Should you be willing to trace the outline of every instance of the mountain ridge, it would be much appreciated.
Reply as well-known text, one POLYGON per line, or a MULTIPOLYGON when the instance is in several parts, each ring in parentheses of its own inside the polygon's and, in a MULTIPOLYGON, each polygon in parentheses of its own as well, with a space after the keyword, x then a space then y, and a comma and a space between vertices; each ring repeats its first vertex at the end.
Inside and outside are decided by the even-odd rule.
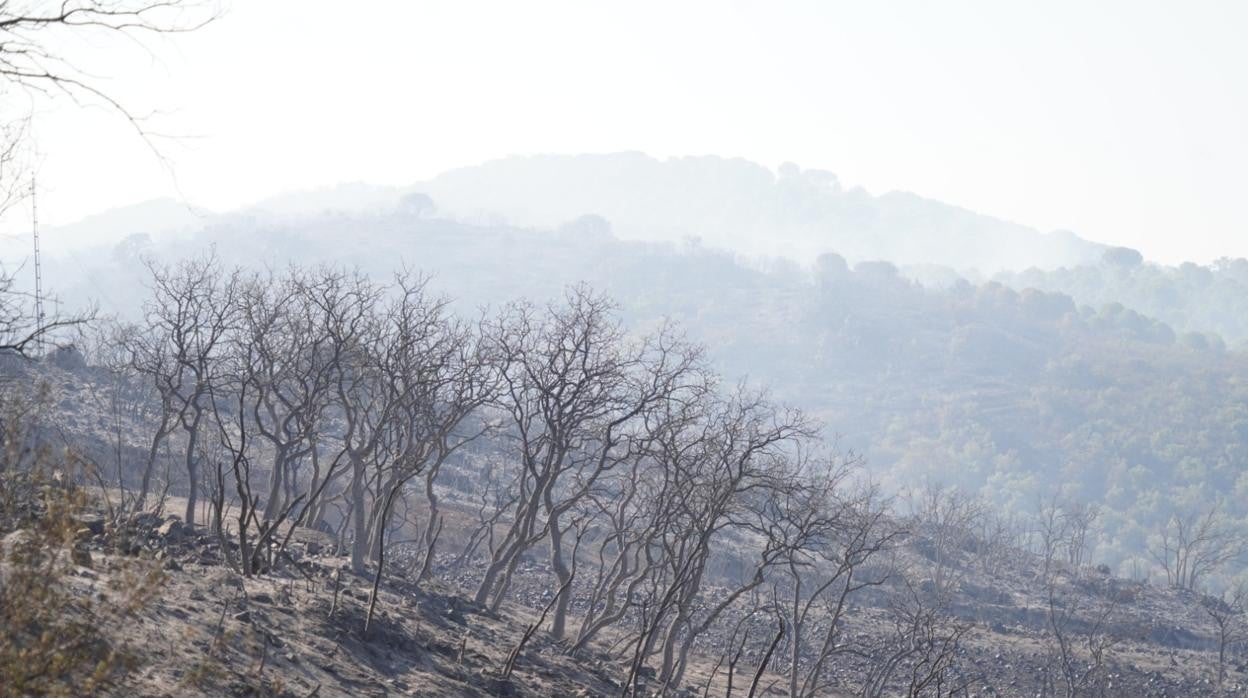
POLYGON ((1108 247, 1064 230, 1046 232, 909 192, 893 190, 876 196, 859 187, 845 188, 834 173, 785 163, 775 170, 745 159, 707 155, 660 159, 634 151, 603 154, 513 156, 448 170, 429 179, 405 186, 373 185, 355 181, 309 190, 278 193, 228 212, 210 213, 188 203, 161 198, 114 209, 45 231, 54 254, 96 243, 113 244, 133 234, 195 231, 230 217, 255 216, 283 220, 330 214, 381 214, 395 209, 403 196, 418 192, 430 196, 439 216, 468 223, 554 230, 585 216, 601 216, 613 234, 623 239, 701 244, 756 258, 788 258, 809 265, 819 254, 834 252, 851 261, 886 260, 899 265, 934 264, 986 274, 1034 267, 1050 269, 1096 262, 1108 247))

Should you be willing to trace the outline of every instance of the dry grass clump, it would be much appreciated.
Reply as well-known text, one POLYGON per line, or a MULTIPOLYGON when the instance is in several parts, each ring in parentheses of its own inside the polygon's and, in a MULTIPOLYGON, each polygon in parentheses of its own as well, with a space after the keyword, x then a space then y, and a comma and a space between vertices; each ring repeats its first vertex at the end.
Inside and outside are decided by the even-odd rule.
POLYGON ((30 447, 33 430, 22 428, 25 421, 12 410, 6 410, 2 425, 4 447, 0 462, 0 695, 87 695, 115 685, 137 666, 138 656, 123 645, 111 642, 107 631, 123 628, 128 619, 155 599, 161 583, 161 570, 149 561, 131 560, 95 571, 88 541, 103 534, 103 521, 92 520, 87 496, 60 467, 48 448, 30 447))

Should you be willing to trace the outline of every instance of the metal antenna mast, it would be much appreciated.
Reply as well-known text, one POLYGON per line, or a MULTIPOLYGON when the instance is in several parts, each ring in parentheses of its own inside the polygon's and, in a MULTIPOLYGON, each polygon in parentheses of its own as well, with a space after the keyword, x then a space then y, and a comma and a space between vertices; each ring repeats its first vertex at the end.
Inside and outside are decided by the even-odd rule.
POLYGON ((32 219, 32 230, 34 253, 35 294, 36 316, 36 332, 41 331, 44 326, 45 318, 43 300, 42 278, 36 196, 37 191, 35 178, 32 174, 31 189, 32 219))

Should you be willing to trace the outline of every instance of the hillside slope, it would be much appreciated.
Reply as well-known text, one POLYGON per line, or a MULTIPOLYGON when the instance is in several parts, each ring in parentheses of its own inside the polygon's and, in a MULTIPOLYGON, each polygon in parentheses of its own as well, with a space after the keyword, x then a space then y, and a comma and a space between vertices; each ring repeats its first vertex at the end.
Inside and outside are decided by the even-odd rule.
MULTIPOLYGON (((1248 385, 1248 356, 1203 333, 1182 333, 1121 305, 1081 306, 1067 295, 961 282, 938 288, 909 282, 888 262, 850 266, 837 255, 824 256, 813 273, 785 263, 762 269, 741 265, 729 254, 701 247, 623 241, 574 228, 559 234, 506 227, 474 226, 395 213, 382 216, 328 216, 281 224, 242 218, 219 221, 196 238, 201 250, 214 247, 225 262, 280 268, 288 263, 348 265, 384 279, 402 266, 430 274, 434 288, 449 295, 465 317, 521 297, 541 301, 558 297, 566 284, 586 281, 619 301, 624 318, 641 333, 665 317, 678 321, 693 339, 713 347, 712 360, 729 381, 746 376, 771 386, 777 397, 809 410, 863 455, 878 478, 897 487, 931 478, 981 492, 1003 506, 1031 510, 1039 498, 1057 489, 1067 496, 1104 503, 1112 512, 1097 554, 1121 572, 1151 566, 1145 547, 1169 516, 1226 499, 1227 511, 1242 523, 1248 515, 1248 420, 1244 407, 1248 385)), ((143 255, 171 261, 187 254, 187 246, 153 243, 141 249, 95 255, 78 277, 83 296, 107 288, 105 310, 137 320, 145 298, 143 255)))
MULTIPOLYGON (((51 617, 62 623, 77 617, 77 599, 123 598, 136 569, 159 569, 154 595, 99 628, 98 653, 121 651, 128 659, 111 677, 103 694, 134 696, 234 695, 239 696, 620 696, 627 665, 605 645, 573 657, 538 631, 525 643, 510 674, 506 670, 510 654, 540 616, 538 608, 508 602, 498 614, 473 603, 462 588, 441 581, 411 584, 400 565, 390 569, 379 590, 376 614, 367 633, 364 629, 373 579, 353 574, 317 531, 301 531, 282 565, 248 579, 226 567, 221 540, 204 530, 187 528, 178 517, 139 513, 119 523, 89 509, 78 516, 84 527, 71 563, 46 583, 63 587, 69 604, 51 617)), ((1069 642, 1101 648, 1095 664, 1072 669, 1079 694, 1155 697, 1211 693, 1218 679, 1218 630, 1200 597, 1117 579, 1093 570, 1062 568, 1057 610, 1038 577, 1037 559, 1025 552, 1001 550, 997 563, 963 550, 952 563, 959 581, 949 603, 963 630, 951 673, 968 694, 1021 697, 1063 690, 1065 675, 1054 664, 1052 628, 1059 627, 1069 642)), ((849 611, 845 639, 858 643, 882 640, 893 630, 895 596, 887 590, 866 597, 849 611)), ((730 681, 724 659, 732 640, 702 647, 684 687, 674 695, 693 696, 724 692, 730 681)), ((840 656, 830 668, 829 696, 854 696, 872 664, 851 653, 840 656)), ((762 631, 747 639, 738 664, 732 670, 738 692, 749 686, 769 634, 762 631)), ((1233 645, 1223 695, 1243 695, 1248 688, 1248 666, 1233 645)), ((14 574, 13 551, 20 534, 4 531, 0 560, 0 580, 14 574)), ((756 695, 788 696, 782 676, 765 672, 756 695)), ((919 535, 903 555, 921 560, 932 542, 919 535)), ((889 685, 888 693, 904 690, 904 673, 889 685)))

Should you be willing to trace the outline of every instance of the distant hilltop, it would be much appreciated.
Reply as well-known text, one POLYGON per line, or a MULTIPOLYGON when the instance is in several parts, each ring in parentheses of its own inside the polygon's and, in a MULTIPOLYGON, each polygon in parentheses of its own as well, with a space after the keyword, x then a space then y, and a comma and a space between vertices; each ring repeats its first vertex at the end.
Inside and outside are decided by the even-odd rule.
POLYGON ((985 272, 1071 266, 1096 262, 1106 248, 1065 231, 1047 233, 905 192, 891 192, 876 196, 858 187, 844 188, 835 174, 786 163, 776 171, 743 159, 708 156, 659 159, 635 152, 594 155, 511 157, 446 172, 413 188, 431 196, 442 214, 477 222, 504 222, 520 226, 551 228, 590 213, 608 220, 615 235, 624 239, 695 241, 745 254, 787 257, 806 262, 833 250, 852 262, 882 258, 900 265, 933 264, 985 272))

